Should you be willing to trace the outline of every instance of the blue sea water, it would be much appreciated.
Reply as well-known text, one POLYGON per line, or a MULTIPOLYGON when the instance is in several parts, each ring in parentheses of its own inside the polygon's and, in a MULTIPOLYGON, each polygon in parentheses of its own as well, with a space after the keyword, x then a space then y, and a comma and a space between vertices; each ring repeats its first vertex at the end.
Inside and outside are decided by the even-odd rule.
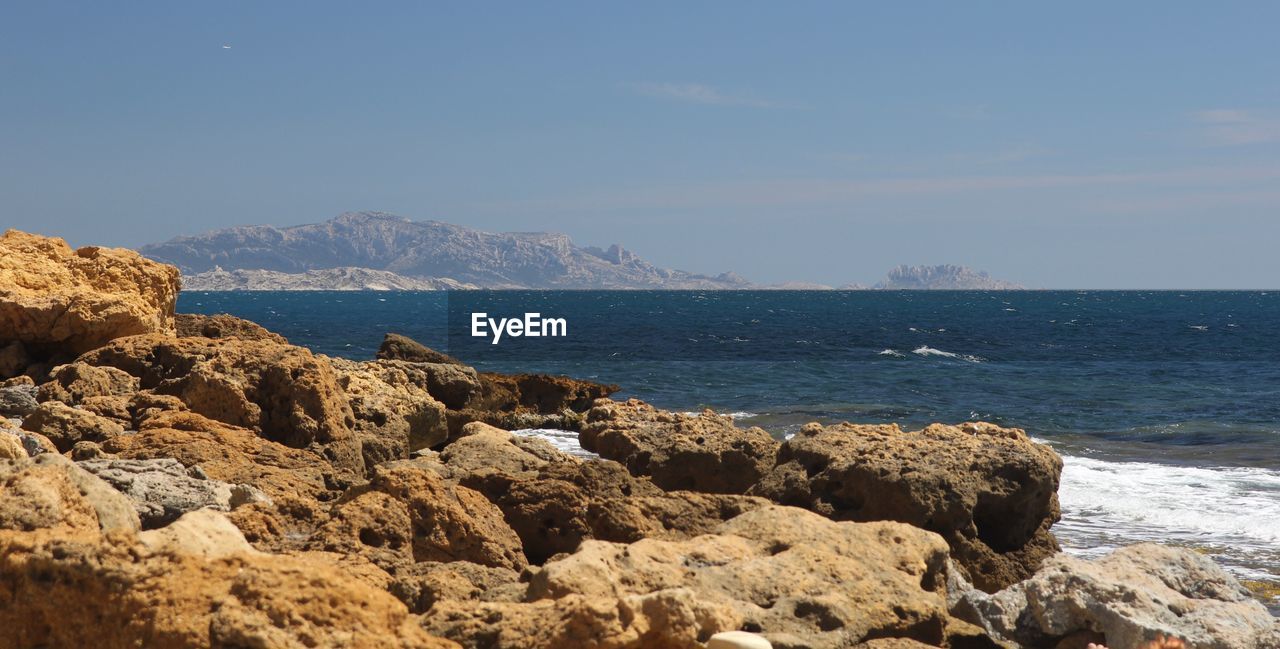
POLYGON ((1019 427, 1056 448, 1066 459, 1060 495, 1065 517, 1054 529, 1069 551, 1090 555, 1145 539, 1192 546, 1211 554, 1244 579, 1280 582, 1280 339, 1280 292, 1029 291, 1025 292, 765 291, 699 292, 632 291, 486 292, 230 292, 181 294, 182 312, 227 313, 248 318, 320 353, 359 359, 371 358, 386 331, 401 332, 483 369, 561 373, 622 385, 621 397, 638 397, 664 408, 686 412, 711 407, 783 438, 808 421, 900 422, 903 426, 981 420, 1019 427), (469 335, 474 311, 503 318, 533 312, 566 319, 569 335, 561 338, 507 338, 496 344, 469 335))

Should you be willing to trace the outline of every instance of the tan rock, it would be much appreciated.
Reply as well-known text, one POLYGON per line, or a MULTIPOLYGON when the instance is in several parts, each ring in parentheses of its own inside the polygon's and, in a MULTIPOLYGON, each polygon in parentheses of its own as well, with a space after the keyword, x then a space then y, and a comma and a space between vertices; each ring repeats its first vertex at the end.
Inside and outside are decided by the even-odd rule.
POLYGON ((480 378, 483 384, 482 394, 476 402, 468 405, 484 410, 523 411, 546 414, 555 414, 564 411, 585 412, 591 408, 597 399, 604 398, 620 389, 618 385, 608 385, 562 376, 542 374, 513 374, 481 373, 480 378))
POLYGON ((478 490, 501 509, 507 521, 521 538, 525 556, 536 565, 557 554, 574 551, 585 538, 629 542, 645 538, 687 538, 709 532, 725 520, 767 504, 767 500, 742 496, 662 491, 646 479, 633 477, 617 463, 599 460, 583 461, 558 450, 543 440, 518 436, 474 421, 436 456, 415 460, 415 464, 427 467, 463 485, 478 490))
POLYGON ((363 555, 384 569, 420 561, 469 561, 483 565, 518 570, 526 566, 519 539, 503 519, 502 512, 478 493, 449 483, 431 471, 404 462, 376 467, 371 483, 365 486, 354 488, 334 507, 329 522, 322 526, 308 546, 317 549, 363 555))
POLYGON ((808 425, 781 446, 776 467, 748 492, 783 504, 807 508, 835 520, 867 521, 896 519, 941 534, 949 543, 956 561, 978 588, 992 592, 1032 575, 1043 560, 1059 549, 1048 528, 1060 518, 1057 493, 1062 460, 1048 447, 1031 442, 1023 431, 980 422, 955 426, 933 425, 919 431, 904 432, 895 425, 808 425))
POLYGON ((357 362, 340 359, 327 359, 333 365, 340 385, 349 399, 355 418, 354 429, 360 437, 366 465, 372 465, 397 459, 407 459, 409 452, 443 443, 449 434, 444 406, 431 395, 424 373, 410 365, 391 362, 357 362))
POLYGON ((492 649, 556 649, 572 647, 578 649, 702 649, 698 637, 709 638, 716 630, 732 626, 735 621, 727 611, 704 603, 689 589, 670 589, 654 593, 628 596, 620 599, 596 600, 580 595, 572 595, 553 600, 541 600, 524 603, 480 603, 452 600, 439 601, 422 619, 423 627, 433 634, 456 640, 464 646, 492 649))
POLYGON ((635 475, 649 476, 660 487, 670 490, 688 490, 712 493, 743 493, 773 467, 779 443, 761 428, 739 429, 730 418, 710 412, 692 416, 662 411, 637 400, 624 402, 603 402, 588 413, 588 422, 581 431, 579 438, 583 447, 604 457, 622 463, 635 475))
POLYGON ((235 339, 177 338, 153 335, 123 338, 83 356, 80 360, 91 365, 116 367, 140 379, 142 388, 179 397, 192 411, 234 426, 252 429, 266 439, 297 448, 309 448, 324 455, 336 469, 345 473, 349 481, 364 477, 364 463, 357 440, 350 428, 355 424, 353 413, 329 363, 303 348, 266 341, 251 341, 235 339))
POLYGON ((95 537, 100 531, 136 532, 141 526, 129 500, 101 480, 77 467, 64 457, 47 453, 33 459, 0 460, 0 530, 28 531, 51 530, 66 538, 85 532, 95 537))
POLYGON ((140 542, 154 553, 185 554, 210 559, 241 555, 258 555, 238 528, 222 514, 208 509, 199 509, 187 513, 163 528, 142 532, 139 536, 140 542))
POLYGON ((254 322, 227 314, 206 315, 190 314, 175 314, 176 333, 180 337, 228 338, 274 342, 287 345, 288 341, 282 336, 272 332, 254 322))
POLYGON ((120 423, 97 415, 87 410, 72 407, 57 401, 48 401, 41 404, 24 419, 22 425, 23 429, 42 435, 52 441, 60 453, 68 452, 78 441, 91 441, 100 443, 124 433, 124 429, 120 423))
POLYGON ((147 260, 130 250, 88 247, 72 250, 62 239, 43 237, 9 229, 0 239, 0 330, 8 342, 19 341, 29 348, 64 351, 73 354, 88 351, 118 337, 155 332, 172 334, 174 308, 179 289, 179 274, 177 268, 147 260))
POLYGON ((12 433, 0 426, 0 461, 5 460, 18 460, 25 459, 29 457, 21 440, 16 434, 12 433))
POLYGON ((947 546, 939 536, 900 523, 837 523, 803 510, 768 505, 722 523, 715 533, 681 541, 645 539, 628 545, 591 540, 584 541, 576 553, 553 560, 534 571, 523 603, 438 602, 422 617, 425 628, 469 645, 481 638, 492 647, 698 647, 720 631, 745 630, 758 633, 778 646, 849 647, 865 640, 887 637, 911 638, 937 646, 945 642, 948 620, 945 597, 947 546))
POLYGON ((482 565, 466 561, 420 562, 404 566, 398 569, 388 589, 409 607, 413 613, 422 613, 431 609, 436 602, 448 600, 484 602, 504 601, 517 602, 524 594, 526 586, 519 582, 519 574, 513 570, 482 565))
POLYGON ((174 458, 187 467, 198 467, 210 478, 233 484, 248 484, 262 491, 273 500, 293 496, 315 498, 337 488, 338 473, 325 458, 312 451, 294 448, 259 437, 249 430, 227 425, 190 412, 159 411, 144 419, 138 433, 114 437, 102 443, 104 450, 122 459, 153 459, 174 458))
POLYGON ((380 360, 395 360, 428 363, 441 363, 457 365, 465 365, 460 361, 448 355, 431 349, 406 336, 393 333, 386 333, 375 357, 380 360))
POLYGON ((207 521, 175 531, 158 531, 145 542, 131 536, 75 536, 0 531, 0 595, 8 604, 0 609, 0 647, 89 646, 109 649, 142 646, 174 649, 193 646, 258 647, 393 647, 444 648, 458 645, 429 636, 414 624, 405 607, 391 595, 349 578, 347 573, 323 561, 283 556, 261 556, 236 545, 230 528, 207 521))
POLYGON ((53 368, 50 373, 50 381, 38 387, 38 400, 42 402, 53 400, 60 401, 69 405, 81 405, 86 399, 94 397, 122 397, 127 399, 139 390, 139 382, 137 378, 121 370, 111 367, 98 367, 80 362, 74 362, 53 368))

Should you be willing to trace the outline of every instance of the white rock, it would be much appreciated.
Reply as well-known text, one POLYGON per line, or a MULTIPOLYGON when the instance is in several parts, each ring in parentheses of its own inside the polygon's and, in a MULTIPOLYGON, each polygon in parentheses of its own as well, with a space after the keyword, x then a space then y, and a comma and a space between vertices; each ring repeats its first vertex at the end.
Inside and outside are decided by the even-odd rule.
POLYGON ((764 637, 754 633, 739 631, 729 631, 715 634, 709 639, 706 645, 706 649, 772 649, 771 643, 764 637))

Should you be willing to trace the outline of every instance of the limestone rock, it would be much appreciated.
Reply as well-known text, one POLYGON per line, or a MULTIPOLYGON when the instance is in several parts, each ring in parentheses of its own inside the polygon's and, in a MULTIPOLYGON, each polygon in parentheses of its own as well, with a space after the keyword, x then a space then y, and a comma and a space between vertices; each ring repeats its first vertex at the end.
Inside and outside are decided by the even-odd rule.
POLYGON ((145 419, 136 434, 114 437, 103 443, 103 449, 123 459, 175 459, 187 468, 198 467, 209 478, 232 484, 247 484, 259 489, 272 499, 294 496, 315 498, 338 489, 339 480, 334 468, 322 456, 309 450, 292 448, 257 436, 251 431, 217 422, 190 412, 160 411, 145 419))
POLYGON ((735 621, 729 612, 702 602, 690 589, 669 589, 654 593, 603 600, 573 594, 559 599, 514 603, 480 603, 452 600, 438 601, 422 619, 423 626, 432 634, 455 640, 464 646, 491 649, 557 649, 571 647, 585 649, 702 649, 698 638, 708 638, 717 630, 732 626, 735 621))
POLYGON ((349 399, 355 419, 354 429, 360 437, 366 466, 398 459, 406 459, 410 452, 442 443, 447 439, 449 431, 444 406, 431 394, 425 372, 411 364, 394 362, 357 362, 335 358, 328 361, 333 365, 340 385, 349 399))
POLYGON ((213 559, 237 555, 252 555, 259 554, 248 542, 238 528, 223 515, 208 509, 196 509, 185 513, 165 527, 143 532, 138 536, 143 545, 154 552, 192 555, 207 559, 213 559))
POLYGON ((608 385, 562 376, 543 374, 513 374, 481 373, 480 378, 484 385, 481 398, 470 406, 484 410, 525 411, 546 414, 555 414, 564 411, 584 412, 590 409, 596 400, 604 398, 620 389, 617 385, 608 385))
POLYGON ((483 565, 518 570, 526 566, 518 537, 504 521, 500 510, 479 494, 467 488, 450 484, 433 472, 407 463, 394 463, 375 468, 372 481, 367 485, 354 488, 334 506, 330 521, 321 528, 309 546, 315 549, 365 555, 376 564, 386 568, 419 561, 469 561, 483 565))
POLYGON ((0 608, 0 647, 89 646, 110 649, 143 646, 170 649, 199 646, 236 647, 403 647, 445 649, 458 645, 431 637, 414 624, 405 607, 391 595, 349 578, 347 573, 325 562, 304 558, 259 555, 238 544, 233 530, 204 514, 188 514, 196 520, 180 519, 175 528, 134 536, 58 535, 0 530, 0 596, 7 605, 0 608))
POLYGON ((951 546, 953 556, 975 585, 990 593, 1032 575, 1043 559, 1057 551, 1057 544, 1048 528, 1060 518, 1057 491, 1062 460, 1049 448, 1032 442, 1021 430, 1001 428, 990 424, 972 423, 959 426, 932 425, 920 431, 904 432, 895 425, 808 425, 780 447, 775 468, 748 492, 782 504, 803 507, 833 519, 858 521, 897 520, 941 534, 951 546))
POLYGON ((397 360, 413 362, 464 365, 462 362, 446 354, 431 349, 406 336, 393 333, 386 333, 375 357, 380 360, 397 360))
POLYGON ((16 385, 9 387, 0 387, 0 416, 12 416, 25 417, 37 408, 39 404, 36 398, 36 389, 31 386, 22 386, 16 385))
POLYGON ((198 469, 189 469, 173 458, 146 460, 130 459, 98 459, 79 462, 80 467, 100 478, 131 499, 145 529, 167 525, 187 512, 207 508, 225 512, 237 505, 267 498, 249 485, 235 485, 202 477, 198 469))
POLYGON ((683 539, 709 532, 725 520, 766 504, 766 500, 741 496, 662 491, 646 479, 633 477, 617 463, 597 460, 583 461, 558 450, 543 440, 522 437, 476 422, 466 425, 463 436, 451 442, 436 456, 414 461, 485 495, 502 510, 506 520, 521 538, 525 556, 536 565, 557 554, 574 551, 585 538, 629 543, 646 537, 683 539))
POLYGON ((364 476, 364 463, 356 437, 351 430, 355 417, 329 363, 303 348, 271 342, 233 339, 179 338, 150 335, 123 338, 83 356, 80 360, 91 365, 116 367, 140 379, 142 388, 179 397, 192 411, 234 426, 252 429, 267 439, 296 448, 309 448, 324 455, 337 468, 354 480, 364 476))
POLYGON ((172 333, 174 308, 179 289, 179 274, 176 268, 148 260, 129 250, 88 247, 72 250, 62 239, 44 237, 9 229, 0 239, 0 331, 4 339, 0 343, 19 341, 29 350, 37 348, 74 354, 90 350, 118 337, 155 332, 172 333))
POLYGON ((128 499, 94 476, 75 466, 69 459, 53 454, 44 454, 33 459, 0 460, 0 530, 30 531, 39 530, 53 530, 68 538, 82 532, 88 532, 96 536, 100 530, 133 532, 139 530, 139 520, 128 499))
POLYGON ((1109 649, 1138 649, 1162 636, 1180 639, 1195 649, 1275 649, 1280 647, 1280 622, 1242 586, 1209 558, 1186 549, 1147 544, 1124 547, 1094 562, 1062 554, 1050 558, 1033 577, 993 595, 953 584, 952 609, 956 614, 982 626, 994 635, 1032 647, 1053 647, 1060 639, 1082 631, 1100 631, 1109 649))
POLYGON ((40 434, 52 441, 60 452, 66 453, 79 441, 102 442, 123 434, 125 429, 118 423, 85 410, 72 407, 57 401, 49 401, 41 404, 24 419, 22 427, 26 430, 40 434))
POLYGON ((518 601, 524 594, 526 586, 518 581, 520 574, 510 569, 485 566, 467 561, 421 562, 408 565, 397 570, 394 579, 388 589, 402 601, 415 613, 423 613, 431 609, 437 601, 452 600, 484 602, 503 601, 518 601))
POLYGON ((179 337, 234 338, 245 340, 267 341, 287 345, 288 341, 282 336, 272 332, 254 322, 227 314, 206 315, 190 314, 175 314, 176 333, 179 337))
POLYGON ((57 449, 50 440, 42 435, 18 428, 16 424, 7 419, 0 418, 0 434, 17 442, 25 454, 21 457, 34 457, 41 454, 48 453, 58 454, 57 449))
POLYGON ((50 372, 50 381, 41 385, 38 392, 38 398, 41 402, 53 400, 60 401, 69 405, 79 405, 87 399, 94 397, 128 397, 139 391, 139 380, 128 373, 113 367, 99 367, 79 362, 54 367, 50 372))
POLYGON ((725 631, 713 635, 706 644, 706 649, 772 649, 772 644, 765 638, 757 634, 740 631, 725 631))
POLYGON ((720 524, 714 533, 682 541, 647 539, 626 545, 588 539, 574 554, 555 559, 534 571, 523 603, 437 602, 423 617, 423 625, 433 632, 473 646, 482 638, 486 646, 698 647, 720 631, 745 630, 760 634, 779 647, 847 648, 865 640, 887 637, 913 638, 936 646, 944 642, 949 621, 945 598, 947 545, 937 535, 898 523, 838 523, 796 508, 770 506, 756 509, 720 524))
POLYGON ((689 490, 712 493, 743 493, 773 467, 779 444, 760 428, 739 429, 729 417, 717 415, 709 411, 695 417, 662 411, 637 400, 631 400, 624 403, 608 402, 593 408, 588 414, 588 422, 579 435, 583 447, 625 465, 633 474, 649 476, 660 487, 670 490, 689 490))

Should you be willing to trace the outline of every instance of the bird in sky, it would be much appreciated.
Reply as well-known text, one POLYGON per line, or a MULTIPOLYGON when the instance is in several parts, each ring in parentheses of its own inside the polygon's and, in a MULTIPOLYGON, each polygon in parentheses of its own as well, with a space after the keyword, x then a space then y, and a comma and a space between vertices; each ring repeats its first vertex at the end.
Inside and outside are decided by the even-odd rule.
POLYGON ((225 45, 222 45, 222 49, 231 49, 231 46, 227 44, 223 44, 225 45))

